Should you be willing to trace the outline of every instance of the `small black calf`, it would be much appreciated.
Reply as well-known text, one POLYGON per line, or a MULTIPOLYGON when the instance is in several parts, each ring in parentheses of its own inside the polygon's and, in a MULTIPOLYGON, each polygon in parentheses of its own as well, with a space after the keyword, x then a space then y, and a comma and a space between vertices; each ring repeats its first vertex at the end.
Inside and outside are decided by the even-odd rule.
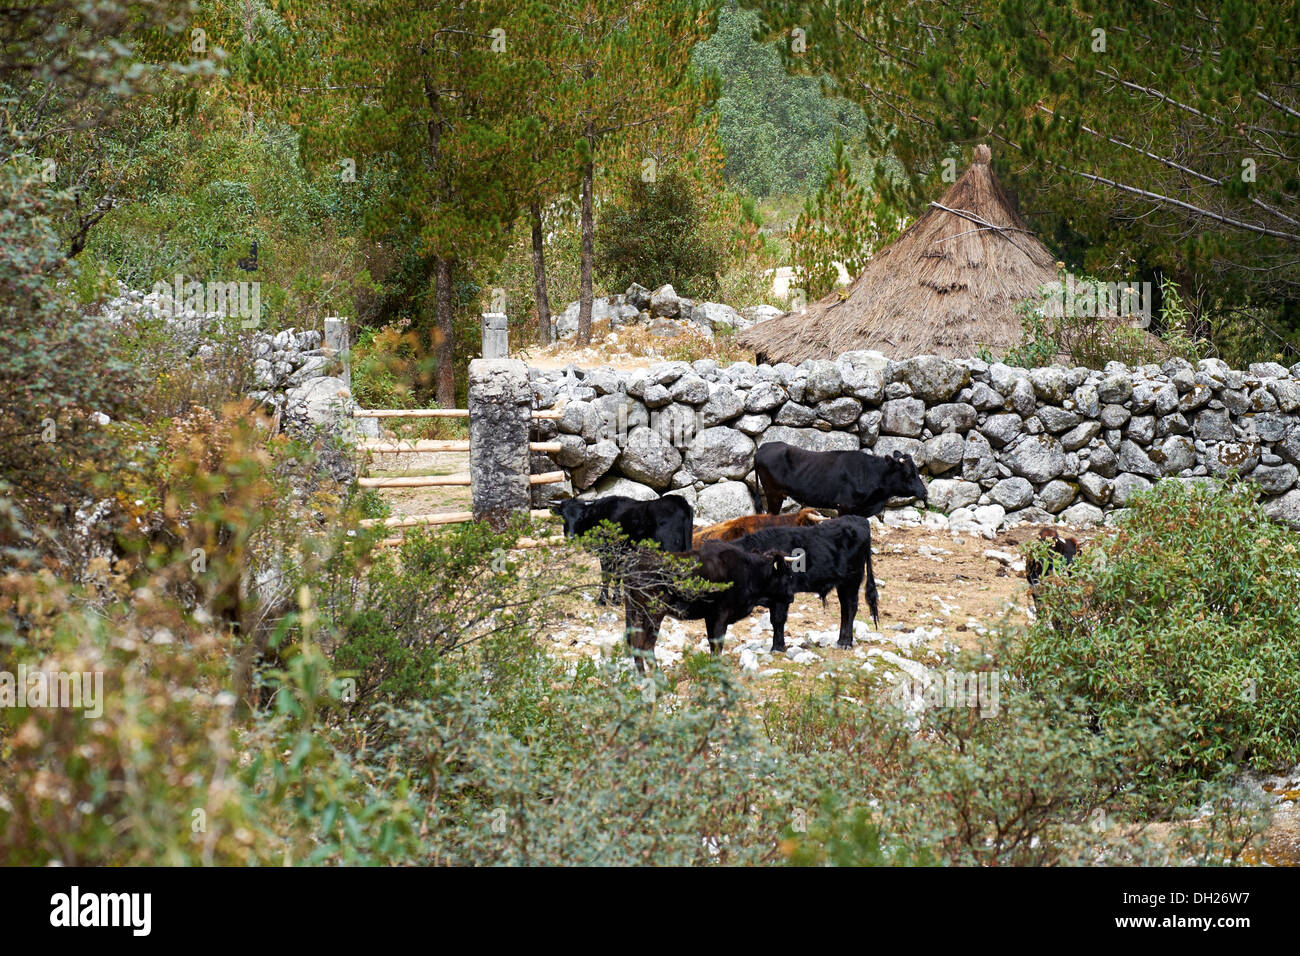
POLYGON ((721 653, 728 625, 748 616, 755 607, 789 591, 791 574, 787 556, 778 550, 749 551, 727 542, 705 541, 697 552, 670 555, 643 549, 624 560, 625 618, 627 642, 638 653, 635 665, 644 671, 644 656, 652 657, 662 619, 669 615, 681 620, 704 619, 712 653, 721 653), (702 590, 687 583, 691 575, 712 583, 727 583, 724 589, 702 590))
POLYGON ((865 594, 873 621, 878 628, 878 595, 872 567, 870 526, 867 518, 853 515, 835 518, 810 527, 777 527, 764 529, 739 539, 736 544, 747 550, 762 551, 773 549, 792 555, 790 589, 787 595, 774 595, 764 602, 770 609, 773 628, 772 652, 785 650, 784 631, 790 604, 795 593, 812 592, 824 600, 831 589, 835 589, 840 603, 841 619, 838 647, 851 648, 853 641, 853 626, 858 606, 858 588, 866 581, 865 594))

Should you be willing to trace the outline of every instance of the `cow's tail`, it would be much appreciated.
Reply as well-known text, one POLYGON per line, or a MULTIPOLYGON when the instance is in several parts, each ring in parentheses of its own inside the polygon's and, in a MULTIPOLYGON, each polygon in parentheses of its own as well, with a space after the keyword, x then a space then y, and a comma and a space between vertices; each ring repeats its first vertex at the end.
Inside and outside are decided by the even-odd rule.
POLYGON ((772 481, 771 477, 765 466, 756 461, 755 468, 755 487, 754 491, 755 507, 755 513, 761 515, 767 511, 766 504, 767 491, 772 481))
POLYGON ((866 600, 871 613, 874 628, 879 631, 878 614, 878 594, 873 572, 871 531, 868 519, 866 523, 865 561, 865 581, 864 588, 866 600))

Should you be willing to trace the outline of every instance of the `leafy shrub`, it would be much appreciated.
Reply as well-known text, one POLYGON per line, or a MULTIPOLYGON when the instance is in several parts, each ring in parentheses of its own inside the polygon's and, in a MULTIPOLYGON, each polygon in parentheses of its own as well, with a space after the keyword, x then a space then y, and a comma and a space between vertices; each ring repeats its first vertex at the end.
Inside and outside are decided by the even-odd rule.
POLYGON ((54 530, 64 525, 87 492, 87 482, 73 480, 110 464, 117 449, 100 423, 100 415, 116 418, 129 407, 142 381, 139 372, 129 364, 117 343, 103 333, 102 321, 84 314, 75 297, 75 280, 83 271, 74 263, 66 262, 51 220, 51 206, 37 177, 14 162, 0 165, 0 287, 5 290, 0 299, 0 479, 16 505, 14 535, 38 541, 37 529, 54 530))
POLYGON ((566 571, 554 558, 509 551, 526 528, 520 523, 498 533, 478 521, 432 529, 409 529, 401 546, 369 554, 367 567, 357 569, 347 552, 337 551, 322 606, 334 634, 333 661, 340 670, 357 675, 355 701, 358 712, 381 701, 397 705, 428 698, 438 664, 448 655, 469 645, 507 635, 530 636, 554 615, 557 596, 584 586, 583 574, 566 571), (359 587, 353 581, 358 570, 365 576, 359 587))
MULTIPOLYGON (((1131 325, 1123 318, 1053 314, 1045 311, 1040 300, 1030 299, 1017 306, 1021 316, 1022 340, 999 359, 1007 364, 1027 368, 1050 365, 1062 361, 1090 368, 1102 368, 1107 362, 1116 361, 1132 366, 1161 362, 1171 357, 1180 357, 1194 363, 1209 353, 1209 343, 1192 339, 1185 331, 1186 312, 1174 283, 1165 278, 1161 286, 1164 302, 1165 331, 1159 336, 1131 325)), ((991 361, 996 358, 989 350, 983 348, 981 357, 991 361)), ((1098 280, 1083 278, 1081 284, 1095 284, 1098 280)))
POLYGON ((645 182, 638 176, 632 178, 624 194, 602 208, 595 235, 595 267, 606 287, 622 291, 634 282, 656 287, 667 282, 681 295, 706 298, 717 293, 717 279, 727 261, 727 250, 719 235, 709 235, 705 228, 710 212, 697 184, 687 176, 673 171, 661 171, 654 182, 645 182))
POLYGON ((569 671, 556 662, 538 658, 528 673, 545 688, 534 717, 514 732, 504 733, 496 695, 484 696, 463 673, 446 681, 430 701, 388 714, 394 743, 375 759, 382 765, 410 768, 411 786, 426 808, 427 856, 423 862, 458 865, 481 864, 689 865, 757 863, 776 859, 776 837, 789 818, 791 774, 745 714, 746 696, 725 666, 703 667, 671 706, 660 697, 666 691, 659 674, 639 679, 620 666, 580 663, 569 671))
POLYGON ((802 213, 791 228, 788 236, 797 284, 802 285, 809 301, 820 299, 833 290, 840 281, 835 262, 843 264, 851 280, 859 275, 875 249, 891 242, 897 230, 885 225, 890 217, 877 215, 876 199, 869 196, 854 176, 842 142, 837 140, 821 186, 816 195, 807 199, 802 213))
MULTIPOLYGON (((1128 798, 1146 761, 1177 743, 1180 725, 1153 714, 1134 715, 1119 735, 1094 735, 1085 708, 1059 698, 1038 698, 1009 681, 1000 681, 997 714, 984 715, 973 707, 934 706, 914 715, 896 707, 894 693, 868 676, 831 682, 768 704, 764 715, 769 734, 785 751, 800 754, 823 790, 801 829, 787 831, 781 850, 796 865, 1032 865, 1116 863, 1222 862, 1234 860, 1262 831, 1266 819, 1257 807, 1230 802, 1223 787, 1211 787, 1199 795, 1202 802, 1216 801, 1217 814, 1196 820, 1194 807, 1179 807, 1169 833, 1144 823, 1128 798)), ((960 671, 989 670, 989 660, 958 656, 947 663, 960 671)))
POLYGON ((131 365, 147 380, 132 410, 132 418, 145 424, 187 415, 193 407, 201 407, 217 414, 227 404, 241 401, 257 388, 253 365, 255 358, 252 333, 242 329, 238 317, 206 323, 199 348, 192 350, 185 336, 178 335, 174 326, 162 316, 142 314, 117 331, 115 339, 131 365))
POLYGON ((1095 725, 1106 734, 1144 707, 1186 716, 1187 738, 1143 772, 1173 782, 1186 777, 1216 778, 1243 761, 1259 769, 1294 765, 1300 756, 1300 610, 1294 595, 1300 575, 1300 534, 1268 522, 1250 485, 1211 487, 1166 481, 1133 499, 1117 531, 1094 542, 1067 574, 1049 575, 1039 587, 1040 616, 1027 637, 1021 669, 1034 686, 1088 701, 1095 725))

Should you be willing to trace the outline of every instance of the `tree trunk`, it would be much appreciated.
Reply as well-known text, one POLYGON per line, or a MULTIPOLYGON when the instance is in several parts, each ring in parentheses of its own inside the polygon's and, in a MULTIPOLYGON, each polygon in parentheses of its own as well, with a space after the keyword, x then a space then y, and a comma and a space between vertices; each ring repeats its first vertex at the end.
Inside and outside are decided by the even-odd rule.
POLYGON ((541 208, 539 203, 532 203, 529 208, 532 230, 532 251, 534 278, 534 292, 538 317, 540 342, 544 345, 550 344, 552 340, 551 327, 551 314, 547 291, 546 268, 544 249, 544 238, 541 208))
POLYGON ((436 281, 435 296, 436 320, 435 340, 436 344, 437 374, 436 397, 439 406, 443 408, 455 408, 454 334, 452 296, 452 261, 446 257, 438 256, 435 262, 436 281))
POLYGON ((594 145, 591 128, 589 123, 586 132, 589 146, 588 157, 583 167, 581 203, 581 231, 580 290, 578 324, 578 345, 590 344, 593 297, 592 280, 594 249, 594 219, 593 200, 594 178, 594 145))

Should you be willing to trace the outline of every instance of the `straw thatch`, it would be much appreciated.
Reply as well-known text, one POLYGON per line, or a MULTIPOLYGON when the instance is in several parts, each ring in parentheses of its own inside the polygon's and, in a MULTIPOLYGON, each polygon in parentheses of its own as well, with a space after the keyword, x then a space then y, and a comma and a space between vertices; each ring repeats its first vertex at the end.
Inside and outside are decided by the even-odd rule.
POLYGON ((1023 329, 1016 306, 1058 278, 1053 256, 1026 228, 990 170, 988 146, 976 147, 972 164, 944 195, 890 245, 876 254, 846 292, 839 289, 807 308, 806 313, 790 313, 754 326, 739 337, 738 344, 754 351, 760 361, 795 363, 811 358, 833 359, 848 350, 875 349, 894 359, 929 353, 951 358, 974 356, 982 344, 998 354, 1020 343, 1023 329))

